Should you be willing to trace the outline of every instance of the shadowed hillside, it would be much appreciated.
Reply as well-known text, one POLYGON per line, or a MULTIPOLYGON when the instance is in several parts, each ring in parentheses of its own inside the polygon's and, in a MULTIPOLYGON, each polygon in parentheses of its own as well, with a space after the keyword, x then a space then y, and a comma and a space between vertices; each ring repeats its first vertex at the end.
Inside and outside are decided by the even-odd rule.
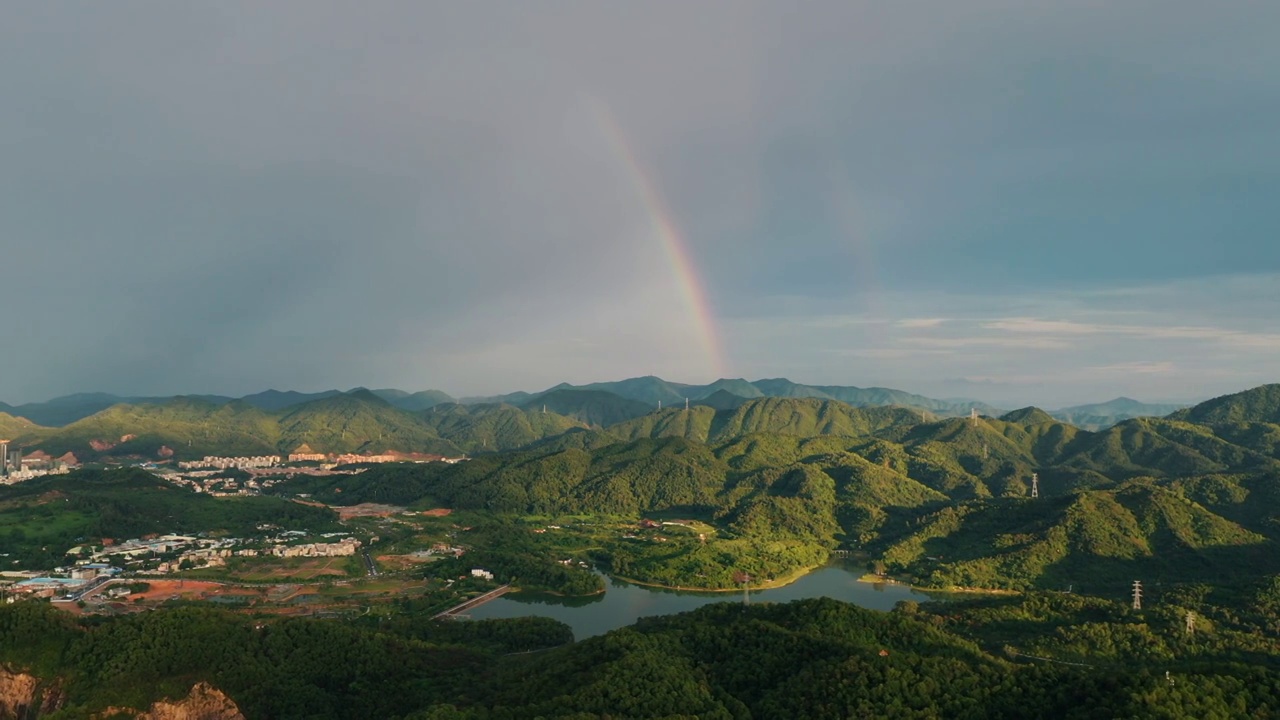
POLYGON ((545 409, 550 412, 573 418, 593 427, 605 427, 648 414, 655 408, 647 404, 604 391, 560 389, 543 394, 523 405, 523 409, 534 411, 545 409))

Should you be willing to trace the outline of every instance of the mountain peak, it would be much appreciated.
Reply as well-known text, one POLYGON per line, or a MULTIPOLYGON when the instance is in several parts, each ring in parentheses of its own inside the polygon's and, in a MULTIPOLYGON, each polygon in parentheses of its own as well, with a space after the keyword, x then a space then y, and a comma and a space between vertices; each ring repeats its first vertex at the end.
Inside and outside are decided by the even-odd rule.
POLYGON ((1042 409, 1032 406, 1023 408, 1012 411, 1000 417, 999 419, 1006 422, 1024 425, 1036 425, 1048 422, 1057 422, 1054 418, 1042 409))

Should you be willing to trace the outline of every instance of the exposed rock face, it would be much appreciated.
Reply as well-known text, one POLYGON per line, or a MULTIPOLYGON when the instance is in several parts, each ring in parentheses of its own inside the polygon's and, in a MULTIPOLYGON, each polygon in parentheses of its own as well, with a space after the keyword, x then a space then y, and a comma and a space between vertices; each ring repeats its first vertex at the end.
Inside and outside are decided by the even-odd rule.
POLYGON ((24 674, 16 674, 0 669, 0 718, 4 719, 25 717, 27 710, 34 702, 37 690, 38 681, 35 677, 24 674))
POLYGON ((12 672, 0 666, 0 720, 22 720, 29 717, 49 714, 61 708, 64 699, 59 689, 55 687, 40 688, 41 681, 32 675, 12 672))
POLYGON ((116 444, 98 439, 91 439, 89 442, 90 447, 95 451, 100 452, 104 452, 114 448, 116 444))
POLYGON ((178 701, 157 701, 146 711, 141 711, 117 708, 110 708, 97 714, 97 718, 132 713, 135 720, 245 720, 244 716, 232 700, 223 693, 205 682, 200 682, 194 686, 186 698, 178 701))

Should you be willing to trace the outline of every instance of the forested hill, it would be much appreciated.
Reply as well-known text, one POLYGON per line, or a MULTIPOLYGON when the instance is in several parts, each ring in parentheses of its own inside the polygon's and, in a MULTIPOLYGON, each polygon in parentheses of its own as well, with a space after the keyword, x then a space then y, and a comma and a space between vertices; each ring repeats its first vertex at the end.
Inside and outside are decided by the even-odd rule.
POLYGON ((41 429, 30 421, 20 417, 16 417, 4 412, 0 412, 0 438, 8 439, 31 434, 41 429))
POLYGON ((566 391, 585 391, 604 392, 642 403, 649 408, 683 406, 686 401, 694 403, 716 396, 726 399, 730 396, 747 400, 765 397, 784 398, 802 398, 839 401, 856 407, 897 406, 926 410, 935 414, 951 416, 966 415, 974 408, 986 414, 998 414, 995 408, 977 401, 955 401, 939 400, 895 389, 824 385, 818 386, 797 383, 785 378, 764 379, 753 381, 742 379, 721 379, 705 385, 696 385, 672 382, 653 376, 646 376, 618 381, 602 382, 576 386, 563 383, 541 393, 522 392, 490 398, 474 398, 463 402, 507 402, 518 404, 533 402, 550 393, 566 391))
POLYGON ((804 398, 784 398, 768 397, 745 401, 733 407, 720 410, 705 406, 695 406, 686 411, 683 407, 667 409, 609 427, 609 432, 621 439, 677 436, 701 442, 718 442, 754 433, 773 433, 803 437, 830 435, 853 437, 869 436, 893 427, 904 428, 921 422, 921 412, 891 407, 856 408, 842 402, 804 398))
POLYGON ((50 688, 57 717, 98 717, 109 707, 145 708, 164 697, 183 697, 196 682, 213 682, 245 717, 377 718, 712 718, 946 718, 992 720, 1037 717, 1075 719, 1123 717, 1193 718, 1274 717, 1280 710, 1280 673, 1275 642, 1263 629, 1275 624, 1274 588, 1263 587, 1254 601, 1230 613, 1206 602, 1205 595, 1167 594, 1158 609, 1135 611, 1120 603, 1057 593, 921 605, 906 603, 888 614, 825 599, 750 606, 723 602, 679 615, 644 619, 632 626, 574 643, 566 626, 544 618, 437 623, 408 606, 391 619, 377 614, 340 621, 239 615, 219 609, 187 607, 83 621, 37 601, 0 606, 0 664, 22 674, 10 687, 50 688), (1201 621, 1197 635, 1183 632, 1183 613, 1194 607, 1201 621))
POLYGON ((175 398, 165 402, 136 405, 119 404, 61 428, 14 424, 10 439, 28 452, 38 449, 55 456, 70 452, 82 460, 117 457, 161 459, 171 456, 181 459, 217 455, 252 455, 288 453, 304 444, 321 453, 379 453, 394 451, 459 456, 466 453, 516 448, 586 425, 572 417, 502 406, 437 405, 418 413, 402 410, 367 390, 353 393, 341 393, 276 411, 263 410, 245 402, 214 403, 198 398, 175 398))
POLYGON ((1264 423, 1275 424, 1280 423, 1280 384, 1270 384, 1242 392, 1215 398, 1190 408, 1178 411, 1171 418, 1212 425, 1250 423, 1264 423))
POLYGON ((835 548, 853 549, 880 560, 893 572, 930 586, 1117 588, 1116 580, 1137 572, 1150 579, 1227 581, 1234 576, 1280 565, 1280 445, 1240 445, 1229 437, 1237 426, 1211 427, 1177 420, 1135 419, 1098 433, 1077 430, 1032 409, 997 418, 953 419, 906 423, 912 411, 886 409, 863 410, 828 401, 763 398, 729 411, 700 407, 667 411, 623 424, 632 440, 612 441, 599 431, 578 431, 521 451, 480 456, 459 465, 387 466, 342 481, 306 480, 296 489, 331 503, 375 501, 523 514, 664 512, 706 519, 738 537, 795 542, 793 561, 835 548))
MULTIPOLYGON (((934 448, 941 456, 981 452, 981 466, 995 459, 1010 461, 1018 473, 1035 466, 1064 466, 1106 474, 1179 473, 1249 466, 1278 456, 1280 403, 1275 385, 1209 401, 1166 418, 1136 418, 1096 432, 1083 431, 1033 407, 981 419, 980 435, 964 431, 966 420, 945 418, 926 409, 891 406, 857 407, 833 398, 764 396, 748 398, 730 394, 738 382, 726 381, 698 402, 657 408, 601 390, 559 389, 521 405, 434 403, 415 413, 397 406, 386 397, 391 391, 336 393, 278 410, 267 410, 243 400, 224 402, 199 397, 177 397, 162 402, 116 405, 60 428, 41 427, 0 413, 0 430, 27 452, 39 449, 55 457, 71 451, 83 461, 104 457, 160 458, 287 453, 304 444, 319 452, 417 452, 452 456, 519 449, 565 440, 566 447, 583 439, 575 434, 591 429, 593 443, 676 436, 711 445, 754 433, 882 439, 919 445, 934 442, 951 446, 934 448)), ((630 390, 661 388, 656 379, 641 379, 630 390)), ((766 382, 764 387, 777 393, 787 389, 766 382)))
POLYGON ((590 426, 599 427, 609 426, 648 414, 654 409, 645 403, 603 391, 587 390, 553 390, 523 404, 524 409, 538 411, 547 411, 574 418, 590 426))

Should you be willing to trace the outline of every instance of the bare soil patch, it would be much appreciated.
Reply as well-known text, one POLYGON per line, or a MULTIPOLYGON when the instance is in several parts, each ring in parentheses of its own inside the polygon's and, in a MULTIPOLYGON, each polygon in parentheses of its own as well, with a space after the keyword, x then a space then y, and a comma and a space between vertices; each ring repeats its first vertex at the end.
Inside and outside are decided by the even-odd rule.
POLYGON ((193 580, 163 580, 147 579, 141 581, 148 583, 150 587, 146 593, 129 595, 130 601, 140 597, 146 601, 155 602, 161 602, 177 596, 183 599, 202 599, 214 593, 223 588, 222 584, 214 582, 193 580))
POLYGON ((404 512, 406 508, 396 506, 372 503, 363 503, 353 506, 330 506, 333 510, 339 513, 340 519, 345 520, 356 517, 386 517, 404 512))
POLYGON ((267 581, 279 579, 307 580, 325 576, 345 577, 347 573, 345 569, 348 557, 342 556, 331 557, 292 559, 280 562, 258 564, 235 573, 238 579, 249 581, 267 581))

